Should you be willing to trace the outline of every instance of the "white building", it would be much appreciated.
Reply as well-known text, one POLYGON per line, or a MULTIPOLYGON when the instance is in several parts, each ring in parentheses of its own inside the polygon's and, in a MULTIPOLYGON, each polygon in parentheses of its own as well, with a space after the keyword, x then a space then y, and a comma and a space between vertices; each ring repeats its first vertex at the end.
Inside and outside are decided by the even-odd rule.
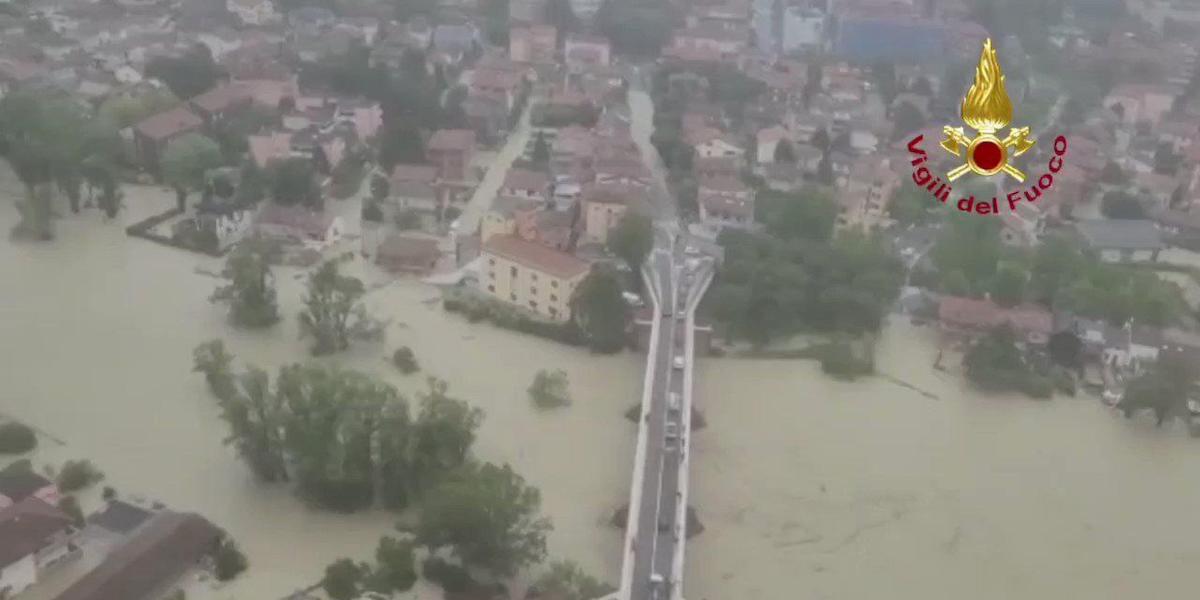
POLYGON ((602 3, 602 0, 568 0, 576 17, 585 22, 590 22, 598 11, 602 3))
POLYGON ((779 25, 776 15, 780 0, 754 0, 753 7, 752 23, 755 36, 756 47, 762 52, 773 55, 779 52, 779 25))
POLYGON ((792 6, 787 8, 783 13, 782 22, 781 50, 784 54, 788 54, 809 49, 817 49, 824 46, 827 19, 825 13, 817 9, 792 6))
POLYGON ((227 9, 239 18, 245 25, 262 25, 270 23, 279 18, 278 14, 274 11, 274 6, 271 0, 226 0, 227 9))

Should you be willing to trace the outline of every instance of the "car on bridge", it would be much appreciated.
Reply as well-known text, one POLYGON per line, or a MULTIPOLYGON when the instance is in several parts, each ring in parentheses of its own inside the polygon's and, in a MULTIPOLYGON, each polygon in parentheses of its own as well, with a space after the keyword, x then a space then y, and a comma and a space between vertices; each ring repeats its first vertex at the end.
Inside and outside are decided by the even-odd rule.
POLYGON ((685 358, 681 355, 676 355, 673 360, 673 364, 674 368, 680 370, 684 369, 685 365, 685 358))

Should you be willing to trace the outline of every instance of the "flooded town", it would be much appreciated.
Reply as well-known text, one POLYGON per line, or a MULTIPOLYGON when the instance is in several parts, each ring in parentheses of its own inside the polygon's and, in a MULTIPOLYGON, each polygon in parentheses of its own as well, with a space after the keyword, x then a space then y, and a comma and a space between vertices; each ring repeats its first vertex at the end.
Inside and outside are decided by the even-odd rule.
POLYGON ((1127 598, 1187 595, 1200 547, 1200 386, 1200 36, 1200 4, 1181 0, 479 0, 146 0, 18 0, 0 3, 0 491, 0 600, 790 600, 794 598, 1127 598))

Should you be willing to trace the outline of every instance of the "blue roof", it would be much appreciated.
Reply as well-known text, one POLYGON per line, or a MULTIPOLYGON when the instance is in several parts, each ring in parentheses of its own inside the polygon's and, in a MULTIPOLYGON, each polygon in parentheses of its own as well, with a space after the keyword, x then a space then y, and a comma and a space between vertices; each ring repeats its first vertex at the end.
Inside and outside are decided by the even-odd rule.
POLYGON ((888 19, 854 18, 844 18, 839 24, 834 49, 835 54, 853 62, 871 62, 885 60, 892 62, 936 62, 942 60, 947 52, 948 36, 943 25, 921 21, 901 21, 888 19))

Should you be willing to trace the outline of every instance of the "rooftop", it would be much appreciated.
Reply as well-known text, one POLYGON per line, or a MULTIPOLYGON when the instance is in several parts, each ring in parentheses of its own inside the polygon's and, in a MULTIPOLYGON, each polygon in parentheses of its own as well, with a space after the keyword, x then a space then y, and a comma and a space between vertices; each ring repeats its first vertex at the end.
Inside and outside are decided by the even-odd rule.
POLYGON ((474 130, 462 129, 442 129, 435 132, 427 144, 428 150, 441 151, 469 150, 474 148, 476 143, 476 136, 474 130))
POLYGON ((115 533, 127 534, 137 528, 153 515, 150 511, 119 500, 113 500, 108 503, 103 511, 99 511, 88 518, 88 523, 115 533))
POLYGON ((390 177, 391 183, 404 182, 412 182, 433 183, 437 177, 437 169, 433 165, 419 164, 396 164, 393 169, 390 177))
POLYGON ((544 173, 527 169, 519 168, 512 168, 507 173, 502 187, 506 189, 526 190, 543 191, 547 189, 550 183, 549 177, 544 173))
POLYGON ((158 515, 137 533, 135 537, 109 554, 103 562, 58 596, 56 600, 128 600, 145 598, 176 580, 212 549, 219 538, 221 532, 212 524, 197 514, 165 512, 158 515))
POLYGON ((1076 229, 1091 247, 1101 249, 1140 250, 1157 250, 1163 247, 1161 232, 1153 221, 1144 220, 1093 219, 1076 222, 1076 229))
POLYGON ((483 251, 518 263, 538 271, 550 274, 560 278, 572 278, 586 273, 590 268, 590 264, 572 255, 509 235, 494 235, 483 244, 483 251))
POLYGON ((184 105, 180 105, 176 107, 149 117, 140 122, 136 126, 137 131, 143 135, 157 141, 166 139, 175 135, 202 127, 203 120, 184 105))
POLYGON ((36 498, 31 497, 0 511, 0 570, 29 555, 41 550, 53 535, 70 527, 71 519, 60 510, 36 498))

